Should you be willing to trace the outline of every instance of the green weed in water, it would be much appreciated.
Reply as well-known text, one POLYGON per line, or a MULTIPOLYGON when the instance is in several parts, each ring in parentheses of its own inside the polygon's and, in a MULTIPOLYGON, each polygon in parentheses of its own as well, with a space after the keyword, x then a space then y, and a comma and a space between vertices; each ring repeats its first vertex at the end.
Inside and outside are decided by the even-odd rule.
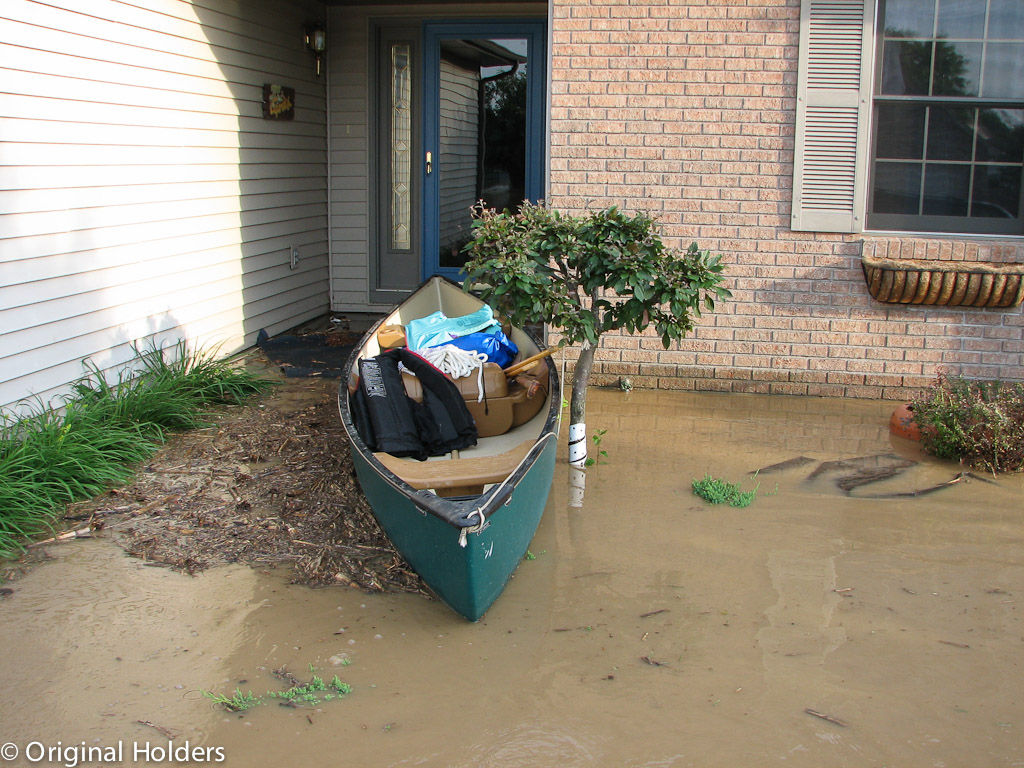
POLYGON ((702 480, 694 479, 692 485, 693 492, 707 502, 713 504, 720 504, 725 503, 737 508, 746 508, 755 500, 758 486, 747 492, 741 491, 738 483, 731 483, 723 479, 713 478, 707 472, 702 480))
MULTIPOLYGON (((256 697, 251 691, 247 694, 242 694, 238 688, 231 697, 202 690, 203 695, 231 712, 243 712, 265 702, 265 698, 278 700, 290 706, 308 705, 317 706, 324 702, 339 699, 352 692, 352 686, 342 681, 336 674, 328 684, 319 675, 313 674, 309 683, 302 685, 296 685, 284 691, 270 691, 263 696, 256 697)), ((310 672, 314 669, 310 663, 310 672)))
POLYGON ((336 674, 328 685, 320 676, 313 675, 309 684, 302 686, 295 686, 283 692, 269 692, 268 697, 280 699, 293 703, 316 705, 323 700, 333 700, 351 692, 351 686, 340 680, 336 674))
MULTIPOLYGON (((606 428, 601 430, 596 430, 591 438, 600 457, 607 458, 608 454, 606 450, 601 450, 600 447, 603 437, 607 432, 606 428)), ((588 467, 598 463, 598 459, 591 458, 587 458, 583 464, 588 467)))
POLYGON ((206 691, 202 691, 203 695, 228 710, 234 712, 243 712, 262 703, 262 701, 253 695, 251 689, 247 694, 243 694, 237 687, 235 693, 229 697, 222 694, 216 694, 206 691))
POLYGON ((343 695, 351 693, 352 689, 350 685, 340 680, 336 674, 332 680, 330 685, 337 693, 343 695))

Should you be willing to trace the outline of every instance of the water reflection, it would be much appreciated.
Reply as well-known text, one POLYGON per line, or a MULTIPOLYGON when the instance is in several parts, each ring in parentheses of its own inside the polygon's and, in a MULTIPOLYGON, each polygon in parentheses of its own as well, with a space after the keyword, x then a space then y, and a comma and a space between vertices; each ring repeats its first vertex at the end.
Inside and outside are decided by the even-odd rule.
POLYGON ((146 739, 143 719, 225 750, 228 766, 287 764, 357 766, 717 766, 1012 765, 1024 762, 1024 744, 1011 724, 1024 721, 1018 678, 1024 569, 1024 476, 1000 477, 997 483, 959 483, 924 497, 859 498, 857 494, 922 488, 948 480, 960 467, 929 459, 887 431, 892 403, 758 396, 598 390, 588 396, 588 424, 604 433, 605 460, 586 471, 585 498, 574 507, 564 455, 532 552, 490 612, 477 624, 465 623, 439 603, 408 595, 366 595, 354 589, 310 589, 287 584, 283 577, 236 569, 208 572, 197 580, 137 564, 125 571, 93 556, 63 559, 40 569, 0 603, 5 648, 0 672, 8 682, 5 738, 32 738, 44 713, 46 732, 76 742, 94 721, 104 723, 103 738, 146 739), (281 667, 305 679, 311 667, 327 678, 337 673, 354 688, 350 696, 311 708, 260 706, 241 717, 211 710, 195 689, 278 691, 281 667), (759 488, 755 502, 745 509, 708 505, 692 494, 690 483, 706 473, 759 488), (847 494, 838 481, 853 469, 903 467, 847 494), (48 593, 54 606, 70 596, 78 611, 42 610, 31 592, 48 593), (161 662, 126 665, 124 643, 161 662), (139 688, 151 669, 167 689, 139 688), (844 728, 807 712, 808 708, 844 721, 844 728), (67 656, 68 663, 53 667, 52 654, 67 656), (60 637, 59 650, 37 640, 60 637))
POLYGON ((588 729, 585 722, 533 719, 527 722, 518 723, 494 732, 472 733, 472 740, 467 746, 465 760, 450 764, 454 768, 548 768, 555 766, 570 768, 594 765, 601 751, 590 749, 585 741, 598 742, 602 740, 588 729), (585 738, 580 738, 573 734, 585 734, 585 738))

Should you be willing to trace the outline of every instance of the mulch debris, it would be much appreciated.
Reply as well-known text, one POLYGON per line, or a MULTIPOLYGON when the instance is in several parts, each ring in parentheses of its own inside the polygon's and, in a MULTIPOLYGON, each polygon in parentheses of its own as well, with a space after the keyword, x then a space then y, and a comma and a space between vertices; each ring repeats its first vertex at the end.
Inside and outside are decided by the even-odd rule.
POLYGON ((65 516, 69 527, 85 522, 119 543, 130 555, 191 574, 220 564, 241 563, 262 567, 289 564, 294 570, 293 582, 311 585, 346 584, 371 592, 405 592, 430 595, 420 579, 397 553, 377 523, 357 482, 337 408, 337 379, 282 379, 276 392, 248 405, 226 409, 217 417, 215 426, 176 436, 138 471, 133 482, 99 497, 70 506, 65 516))

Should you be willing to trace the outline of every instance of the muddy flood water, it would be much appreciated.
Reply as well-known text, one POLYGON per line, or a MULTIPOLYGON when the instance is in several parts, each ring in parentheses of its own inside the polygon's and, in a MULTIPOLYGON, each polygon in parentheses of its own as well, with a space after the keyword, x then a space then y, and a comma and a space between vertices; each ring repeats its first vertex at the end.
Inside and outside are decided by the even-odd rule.
POLYGON ((542 524, 512 583, 481 622, 469 625, 438 602, 413 595, 370 595, 345 587, 315 589, 287 584, 287 575, 231 565, 191 577, 142 563, 101 538, 50 547, 51 560, 31 570, 0 603, 1 766, 95 764, 101 748, 113 764, 185 764, 174 748, 189 744, 189 764, 207 761, 229 766, 611 766, 906 766, 990 767, 1024 765, 1024 476, 972 480, 913 496, 956 477, 960 467, 924 457, 887 430, 893 403, 731 395, 597 390, 589 396, 588 429, 603 430, 601 463, 587 471, 584 500, 576 499, 563 452, 542 524), (337 676, 352 692, 311 706, 283 707, 267 694, 287 689, 282 668, 300 681, 337 676), (710 506, 691 493, 691 482, 707 474, 759 490, 750 507, 710 506), (233 694, 236 689, 264 699, 244 714, 228 713, 201 692, 233 694))

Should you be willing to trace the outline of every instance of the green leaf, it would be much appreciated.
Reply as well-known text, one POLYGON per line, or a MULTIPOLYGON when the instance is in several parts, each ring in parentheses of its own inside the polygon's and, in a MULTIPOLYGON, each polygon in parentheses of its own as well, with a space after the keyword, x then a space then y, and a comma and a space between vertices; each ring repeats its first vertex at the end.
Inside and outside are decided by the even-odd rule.
POLYGON ((699 317, 701 308, 713 310, 715 299, 728 299, 732 294, 722 285, 723 257, 701 250, 695 241, 682 251, 668 247, 660 237, 657 220, 645 213, 630 213, 616 207, 582 212, 563 212, 527 202, 516 212, 498 212, 479 205, 474 208, 470 240, 462 250, 470 257, 465 266, 466 284, 477 282, 490 286, 480 293, 489 304, 517 322, 543 322, 560 329, 567 344, 586 341, 596 347, 604 330, 619 329, 631 334, 642 331, 654 322, 665 347, 692 331, 692 317, 699 317))

